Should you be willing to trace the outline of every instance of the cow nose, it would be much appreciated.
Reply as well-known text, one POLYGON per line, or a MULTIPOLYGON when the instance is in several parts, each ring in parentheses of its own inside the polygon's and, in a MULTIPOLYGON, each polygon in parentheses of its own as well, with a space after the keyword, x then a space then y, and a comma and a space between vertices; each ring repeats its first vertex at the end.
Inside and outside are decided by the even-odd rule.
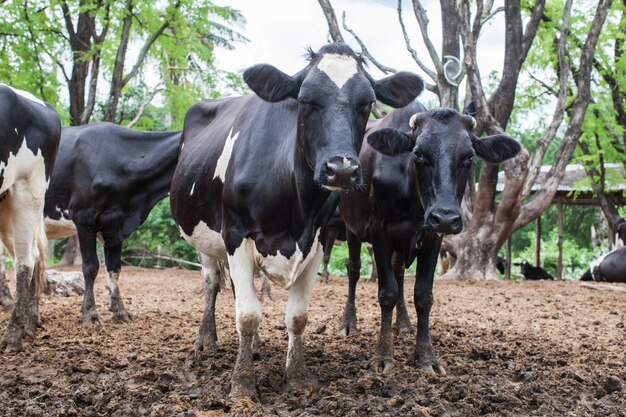
POLYGON ((461 217, 459 212, 450 208, 437 208, 432 211, 428 218, 428 223, 435 232, 446 234, 457 234, 461 232, 463 226, 461 217))
POLYGON ((338 156, 332 158, 325 163, 324 169, 325 187, 348 189, 358 182, 360 174, 360 165, 357 159, 344 156, 338 156))

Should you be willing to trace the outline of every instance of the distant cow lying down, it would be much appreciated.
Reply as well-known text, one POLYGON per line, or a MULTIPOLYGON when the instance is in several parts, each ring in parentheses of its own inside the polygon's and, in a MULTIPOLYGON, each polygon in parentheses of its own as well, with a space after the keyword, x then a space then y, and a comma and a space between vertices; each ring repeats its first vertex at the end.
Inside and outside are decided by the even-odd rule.
POLYGON ((554 277, 545 270, 543 268, 530 265, 525 259, 520 263, 515 263, 516 266, 520 266, 520 269, 522 274, 526 280, 554 280, 554 277))
POLYGON ((626 247, 621 247, 598 258, 598 259, 591 263, 590 268, 585 272, 581 278, 582 281, 594 281, 617 282, 626 282, 626 247))

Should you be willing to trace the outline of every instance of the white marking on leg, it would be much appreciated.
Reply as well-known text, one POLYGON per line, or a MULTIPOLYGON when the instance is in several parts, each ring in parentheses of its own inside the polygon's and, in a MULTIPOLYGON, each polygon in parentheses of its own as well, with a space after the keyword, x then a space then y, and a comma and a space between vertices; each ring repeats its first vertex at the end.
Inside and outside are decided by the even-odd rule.
POLYGON ((285 322, 288 330, 289 340, 286 364, 288 369, 294 360, 298 360, 304 353, 295 349, 301 349, 302 345, 299 341, 306 325, 308 314, 308 308, 312 293, 313 287, 316 281, 317 274, 323 255, 323 250, 321 244, 317 243, 311 249, 311 254, 310 261, 290 288, 288 298, 285 315, 285 322))
POLYGON ((226 173, 231 156, 234 144, 239 135, 239 131, 233 135, 233 128, 231 128, 231 131, 226 139, 222 153, 218 159, 215 170, 214 174, 213 179, 220 178, 223 182, 225 179, 226 173))
POLYGON ((240 336, 253 336, 256 332, 261 321, 261 305, 257 297, 253 281, 255 265, 254 256, 254 243, 250 238, 246 238, 233 254, 228 256, 231 278, 235 290, 236 298, 236 318, 237 330, 240 336))
POLYGON ((317 66, 318 69, 323 72, 341 89, 349 79, 353 77, 358 71, 357 63, 354 58, 346 55, 328 53, 324 54, 317 66))
POLYGON ((0 172, 3 178, 2 188, 0 190, 0 194, 3 193, 13 185, 17 180, 23 180, 28 182, 28 188, 31 193, 36 196, 44 196, 48 183, 45 177, 45 164, 40 148, 35 155, 28 146, 25 136, 24 139, 16 154, 10 153, 7 161, 0 161, 0 172))
POLYGON ((192 196, 195 188, 195 184, 197 183, 194 182, 191 188, 190 195, 191 196, 192 196))
POLYGON ((32 93, 15 88, 2 83, 0 83, 0 86, 3 86, 8 88, 12 90, 17 94, 29 100, 39 104, 45 107, 46 107, 46 104, 41 100, 32 94, 32 93))
POLYGON ((119 292, 119 288, 118 284, 119 278, 119 272, 114 272, 106 271, 107 281, 109 289, 109 293, 110 299, 116 298, 120 298, 119 292))

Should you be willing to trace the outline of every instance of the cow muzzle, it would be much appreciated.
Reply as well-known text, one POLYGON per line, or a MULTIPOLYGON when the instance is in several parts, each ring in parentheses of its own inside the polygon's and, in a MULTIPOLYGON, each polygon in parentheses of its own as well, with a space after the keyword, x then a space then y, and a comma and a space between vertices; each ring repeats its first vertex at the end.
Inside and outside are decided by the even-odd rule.
POLYGON ((441 234, 457 234, 461 232, 463 227, 463 222, 459 210, 452 208, 439 207, 434 209, 433 209, 427 217, 426 222, 426 226, 434 232, 441 234))
POLYGON ((336 156, 331 158, 323 164, 320 175, 320 184, 325 188, 331 190, 347 190, 360 183, 361 179, 361 168, 358 159, 345 156, 336 156))

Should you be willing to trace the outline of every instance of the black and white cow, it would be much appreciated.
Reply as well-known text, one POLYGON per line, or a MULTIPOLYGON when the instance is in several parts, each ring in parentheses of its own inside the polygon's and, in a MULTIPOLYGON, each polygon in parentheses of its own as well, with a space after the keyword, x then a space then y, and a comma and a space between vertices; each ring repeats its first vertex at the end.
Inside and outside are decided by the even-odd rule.
POLYGON ((626 247, 622 246, 600 257, 590 264, 590 268, 585 272, 581 278, 582 281, 593 281, 616 282, 626 283, 626 247))
POLYGON ((410 330, 411 326, 404 302, 404 271, 417 257, 417 268, 414 296, 418 322, 414 357, 418 366, 425 371, 445 373, 432 349, 429 334, 429 315, 433 302, 433 278, 443 235, 460 233, 463 227, 460 204, 464 193, 467 176, 473 160, 477 156, 490 163, 498 163, 519 153, 520 144, 503 134, 480 139, 472 133, 474 119, 450 109, 427 110, 417 101, 405 107, 392 111, 368 134, 359 156, 366 184, 342 196, 339 207, 348 229, 349 265, 348 272, 350 289, 342 321, 343 333, 349 334, 356 330, 355 290, 358 278, 360 245, 363 240, 373 244, 379 284, 378 296, 381 309, 381 327, 375 355, 376 367, 384 372, 393 366, 392 312, 397 306, 397 328, 410 330))
POLYGON ((255 377, 252 361, 252 343, 261 319, 261 306, 254 291, 253 275, 257 265, 275 283, 289 290, 285 319, 289 337, 285 378, 290 387, 310 387, 314 382, 305 368, 302 337, 307 321, 307 310, 322 255, 320 229, 335 210, 338 198, 331 198, 331 190, 351 189, 361 183, 361 168, 357 157, 372 104, 377 99, 395 107, 405 105, 423 90, 423 82, 417 75, 401 72, 377 82, 364 70, 362 59, 344 44, 329 44, 309 56, 309 65, 292 77, 269 65, 255 65, 244 72, 244 80, 257 95, 204 101, 193 106, 186 114, 179 161, 171 187, 172 213, 185 238, 202 253, 207 294, 206 306, 196 348, 212 348, 216 341, 214 312, 215 298, 219 285, 219 263, 227 259, 236 295, 236 325, 239 336, 239 352, 232 378, 231 397, 255 396, 255 377))
POLYGON ((540 267, 532 265, 525 260, 523 260, 519 263, 515 263, 516 266, 520 266, 520 271, 526 280, 554 280, 554 277, 544 269, 540 267))
POLYGON ((58 147, 61 128, 59 116, 53 107, 29 93, 0 84, 0 237, 2 244, 13 257, 16 274, 16 299, 7 329, 0 341, 0 348, 9 351, 19 351, 25 338, 34 336, 39 321, 38 310, 38 293, 43 280, 46 255, 46 241, 43 219, 44 198, 54 163, 58 147))
POLYGON ((46 232, 50 240, 78 234, 82 259, 82 266, 85 283, 85 291, 82 309, 82 320, 84 324, 100 324, 101 320, 96 309, 93 287, 99 268, 99 263, 96 248, 96 239, 100 238, 104 245, 105 262, 109 293, 109 308, 117 321, 127 322, 132 318, 125 309, 120 293, 118 283, 121 267, 121 254, 123 241, 144 222, 153 206, 167 195, 177 160, 181 132, 140 132, 108 123, 63 128, 60 148, 45 202, 46 232))

